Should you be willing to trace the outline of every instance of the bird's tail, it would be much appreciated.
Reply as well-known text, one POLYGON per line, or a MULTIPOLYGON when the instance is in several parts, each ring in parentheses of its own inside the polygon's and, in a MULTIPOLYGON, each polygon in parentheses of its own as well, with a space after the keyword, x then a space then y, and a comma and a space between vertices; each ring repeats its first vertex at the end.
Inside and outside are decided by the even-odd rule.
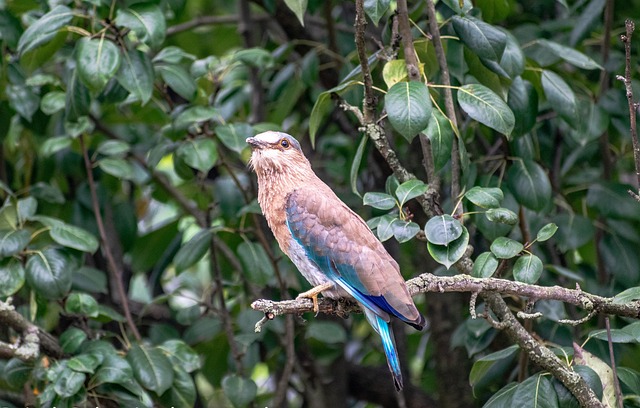
POLYGON ((401 391, 403 388, 403 379, 395 341, 392 328, 390 322, 384 321, 386 320, 365 308, 365 314, 368 320, 376 331, 380 335, 389 368, 393 377, 395 387, 397 391, 401 391))

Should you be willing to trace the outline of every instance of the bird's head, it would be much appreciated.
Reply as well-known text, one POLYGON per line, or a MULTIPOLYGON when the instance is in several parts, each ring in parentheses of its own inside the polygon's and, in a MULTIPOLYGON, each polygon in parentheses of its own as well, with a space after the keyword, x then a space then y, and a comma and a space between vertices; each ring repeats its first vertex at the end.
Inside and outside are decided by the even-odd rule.
POLYGON ((309 162, 304 155, 298 141, 291 136, 285 133, 272 131, 267 131, 246 139, 246 142, 251 146, 252 152, 251 158, 249 163, 255 170, 259 176, 264 175, 287 176, 300 178, 312 169, 309 162))

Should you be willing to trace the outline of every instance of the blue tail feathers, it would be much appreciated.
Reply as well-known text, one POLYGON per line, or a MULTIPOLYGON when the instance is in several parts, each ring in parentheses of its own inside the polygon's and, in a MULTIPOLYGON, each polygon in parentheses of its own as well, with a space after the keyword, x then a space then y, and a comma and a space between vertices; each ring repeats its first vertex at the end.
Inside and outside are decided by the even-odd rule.
POLYGON ((403 381, 401 369, 394 337, 390 322, 386 322, 382 317, 376 315, 378 330, 377 330, 381 337, 384 350, 387 359, 388 365, 393 377, 395 386, 397 391, 403 390, 403 381))

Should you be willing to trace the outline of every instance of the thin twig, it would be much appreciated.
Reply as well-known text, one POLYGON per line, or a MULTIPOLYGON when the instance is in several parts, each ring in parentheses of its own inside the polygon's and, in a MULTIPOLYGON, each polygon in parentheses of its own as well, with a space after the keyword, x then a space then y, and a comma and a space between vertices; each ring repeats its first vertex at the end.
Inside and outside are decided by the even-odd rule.
POLYGON ((116 286, 127 324, 137 341, 141 341, 141 336, 130 312, 127 295, 124 286, 122 272, 117 263, 111 250, 110 244, 107 236, 100 209, 95 183, 93 176, 93 170, 84 139, 84 135, 80 135, 79 140, 84 160, 85 168, 87 175, 87 180, 90 192, 93 210, 97 226, 99 232, 102 250, 106 258, 113 277, 115 280, 116 286))
MULTIPOLYGON (((632 85, 631 68, 631 39, 635 28, 635 24, 630 18, 625 21, 626 34, 621 35, 621 40, 623 41, 625 48, 625 77, 617 76, 617 79, 622 80, 625 86, 629 109, 630 119, 630 132, 632 141, 635 165, 638 187, 640 193, 640 143, 638 140, 636 125, 636 113, 638 106, 634 101, 632 85)), ((637 192, 628 191, 637 201, 640 201, 640 196, 637 192)))
POLYGON ((611 334, 610 321, 609 316, 605 316, 605 322, 607 334, 608 345, 611 363, 611 367, 613 372, 614 386, 616 398, 616 403, 618 408, 623 408, 623 402, 622 393, 616 367, 615 356, 613 348, 613 344, 611 334))
POLYGON ((371 74, 368 63, 368 59, 366 52, 365 30, 367 25, 364 8, 364 0, 356 0, 355 35, 355 42, 363 77, 364 89, 363 114, 364 116, 364 125, 367 126, 374 123, 375 119, 375 115, 376 99, 373 88, 373 83, 371 74))

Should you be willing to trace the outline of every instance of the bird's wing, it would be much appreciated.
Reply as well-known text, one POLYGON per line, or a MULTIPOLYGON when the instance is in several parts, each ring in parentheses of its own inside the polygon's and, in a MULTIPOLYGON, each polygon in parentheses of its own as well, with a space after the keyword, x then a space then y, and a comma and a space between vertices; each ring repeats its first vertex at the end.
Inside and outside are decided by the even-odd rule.
POLYGON ((366 307, 381 316, 391 314, 417 327, 423 325, 423 318, 417 310, 409 294, 396 262, 387 252, 362 219, 345 205, 325 184, 320 185, 309 185, 295 190, 287 197, 285 209, 286 213, 286 223, 293 237, 305 250, 307 255, 327 277, 338 284, 366 307))

